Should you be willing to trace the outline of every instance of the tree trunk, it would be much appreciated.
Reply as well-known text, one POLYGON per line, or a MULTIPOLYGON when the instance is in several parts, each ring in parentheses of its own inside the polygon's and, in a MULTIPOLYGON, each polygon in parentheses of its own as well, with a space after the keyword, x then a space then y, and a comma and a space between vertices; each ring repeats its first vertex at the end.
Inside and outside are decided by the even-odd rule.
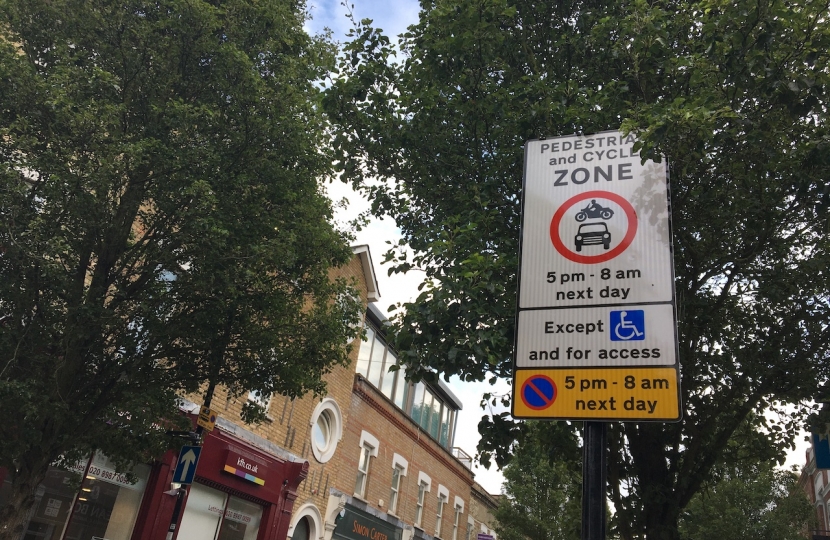
POLYGON ((9 471, 12 483, 11 493, 7 502, 0 510, 0 540, 18 540, 23 536, 23 532, 35 502, 35 495, 38 485, 42 483, 53 460, 48 450, 42 447, 32 447, 24 455, 17 471, 9 471))
POLYGON ((678 519, 679 509, 670 501, 664 501, 662 505, 655 501, 650 501, 646 500, 644 503, 644 516, 646 535, 646 540, 679 540, 678 519))

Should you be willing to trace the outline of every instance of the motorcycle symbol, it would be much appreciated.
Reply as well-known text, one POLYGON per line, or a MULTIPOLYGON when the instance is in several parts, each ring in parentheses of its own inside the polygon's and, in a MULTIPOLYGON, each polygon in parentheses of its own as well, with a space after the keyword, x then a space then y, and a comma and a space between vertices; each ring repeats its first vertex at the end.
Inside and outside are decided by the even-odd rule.
POLYGON ((600 218, 604 220, 608 220, 615 214, 611 208, 604 207, 598 204, 595 199, 592 199, 591 203, 576 214, 575 218, 577 222, 582 222, 589 218, 600 218))

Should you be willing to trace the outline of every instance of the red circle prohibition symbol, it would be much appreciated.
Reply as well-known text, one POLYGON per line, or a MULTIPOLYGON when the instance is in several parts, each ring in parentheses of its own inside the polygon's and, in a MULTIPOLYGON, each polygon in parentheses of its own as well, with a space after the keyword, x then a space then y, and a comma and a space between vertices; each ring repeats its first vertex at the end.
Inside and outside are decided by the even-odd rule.
POLYGON ((537 374, 526 379, 522 385, 520 393, 521 399, 527 407, 533 410, 542 410, 551 406, 556 399, 558 393, 555 382, 549 377, 541 374, 537 374), (536 381, 540 381, 543 384, 537 384, 536 381))
POLYGON ((632 242, 636 234, 638 226, 636 211, 626 199, 615 193, 597 190, 583 193, 570 198, 561 205, 554 214, 550 226, 550 236, 554 247, 562 256, 574 262, 585 264, 595 264, 611 260, 626 250, 632 242), (623 209, 628 221, 628 227, 625 235, 621 243, 612 249, 599 255, 582 255, 570 250, 562 241, 559 235, 559 225, 567 210, 578 202, 592 198, 603 198, 613 201, 623 209))

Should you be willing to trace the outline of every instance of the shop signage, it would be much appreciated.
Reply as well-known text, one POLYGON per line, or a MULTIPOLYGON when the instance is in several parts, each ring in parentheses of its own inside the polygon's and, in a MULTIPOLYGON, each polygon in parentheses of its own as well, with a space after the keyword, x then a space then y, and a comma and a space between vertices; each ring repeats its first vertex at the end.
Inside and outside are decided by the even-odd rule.
POLYGON ((351 506, 347 505, 343 511, 342 516, 338 521, 334 532, 335 536, 349 540, 401 540, 401 529, 383 520, 368 513, 359 510, 351 506))
POLYGON ((265 485, 264 475, 265 477, 265 465, 249 456, 246 456, 232 450, 228 450, 223 470, 258 485, 265 485))
POLYGON ((139 476, 134 476, 135 482, 132 482, 126 473, 122 472, 117 472, 115 465, 110 459, 100 452, 96 452, 87 470, 88 460, 79 460, 70 470, 82 475, 86 473, 87 479, 92 480, 99 480, 132 490, 143 491, 146 483, 144 479, 139 476))
POLYGON ((674 421, 680 417, 675 306, 666 163, 643 162, 633 150, 636 138, 616 131, 597 134, 528 141, 525 152, 519 293, 514 364, 512 415, 519 418, 674 421))

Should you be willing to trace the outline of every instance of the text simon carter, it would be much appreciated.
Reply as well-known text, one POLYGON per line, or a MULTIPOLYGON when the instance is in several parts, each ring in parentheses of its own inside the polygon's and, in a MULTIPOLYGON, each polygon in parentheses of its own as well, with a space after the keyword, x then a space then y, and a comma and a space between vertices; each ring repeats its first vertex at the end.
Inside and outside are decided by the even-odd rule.
POLYGON ((360 523, 356 520, 354 520, 353 525, 353 532, 359 534, 372 540, 388 540, 388 535, 385 534, 379 531, 374 528, 370 528, 360 523))

